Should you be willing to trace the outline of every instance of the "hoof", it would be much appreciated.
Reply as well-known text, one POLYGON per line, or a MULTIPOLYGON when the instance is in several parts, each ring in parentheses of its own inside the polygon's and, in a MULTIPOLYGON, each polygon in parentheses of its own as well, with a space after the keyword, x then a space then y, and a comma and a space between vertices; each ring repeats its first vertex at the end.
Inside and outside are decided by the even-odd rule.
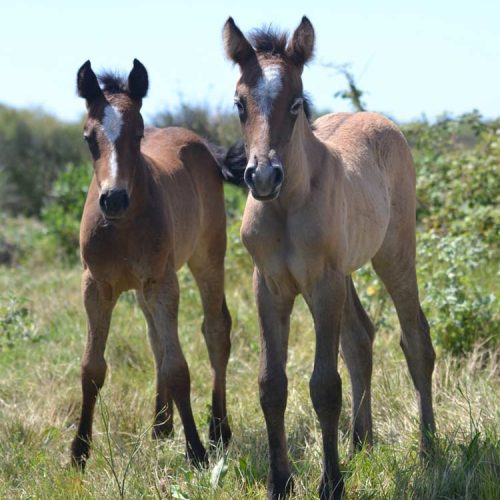
POLYGON ((89 443, 77 436, 73 441, 71 447, 71 464, 74 468, 83 472, 85 468, 86 462, 89 456, 89 443))
POLYGON ((268 480, 267 493, 268 491, 268 500, 282 500, 288 497, 293 491, 294 486, 292 477, 290 472, 285 474, 275 475, 270 474, 268 480))
POLYGON ((153 440, 163 440, 173 436, 173 426, 171 422, 162 422, 154 425, 152 429, 151 436, 153 440))
POLYGON ((202 445, 199 446, 195 449, 188 445, 186 452, 188 461, 197 469, 203 469, 207 468, 209 464, 208 455, 205 449, 202 445))
POLYGON ((320 500, 340 500, 343 498, 344 488, 343 478, 339 475, 335 480, 328 481, 324 478, 322 478, 319 489, 319 496, 320 500))
POLYGON ((424 465, 429 463, 435 456, 439 450, 438 442, 435 433, 431 431, 427 431, 422 434, 420 442, 420 457, 421 461, 424 465))
POLYGON ((221 443, 224 448, 228 446, 231 439, 232 433, 228 423, 227 418, 223 420, 212 418, 209 425, 209 439, 211 447, 217 448, 221 443))

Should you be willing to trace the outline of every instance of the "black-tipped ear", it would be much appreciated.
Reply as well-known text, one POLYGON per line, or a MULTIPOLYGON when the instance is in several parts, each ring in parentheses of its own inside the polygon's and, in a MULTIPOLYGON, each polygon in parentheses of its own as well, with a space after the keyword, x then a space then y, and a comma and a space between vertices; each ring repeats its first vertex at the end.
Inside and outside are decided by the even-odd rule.
POLYGON ((255 52, 251 45, 240 30, 236 25, 231 17, 229 17, 224 26, 223 31, 223 39, 225 52, 228 58, 241 66, 247 62, 249 58, 255 55, 255 52))
POLYGON ((304 16, 301 21, 301 22, 295 31, 291 40, 288 45, 286 50, 288 55, 296 65, 303 66, 312 58, 314 49, 315 37, 314 29, 308 18, 304 16))
POLYGON ((142 63, 138 59, 134 59, 133 64, 133 68, 130 73, 128 79, 128 92, 131 97, 137 99, 141 99, 146 96, 148 89, 149 85, 148 74, 146 69, 142 63))
POLYGON ((96 76, 91 67, 91 63, 88 59, 79 69, 77 75, 77 85, 78 95, 83 98, 87 100, 92 100, 98 97, 103 93, 100 87, 96 76))

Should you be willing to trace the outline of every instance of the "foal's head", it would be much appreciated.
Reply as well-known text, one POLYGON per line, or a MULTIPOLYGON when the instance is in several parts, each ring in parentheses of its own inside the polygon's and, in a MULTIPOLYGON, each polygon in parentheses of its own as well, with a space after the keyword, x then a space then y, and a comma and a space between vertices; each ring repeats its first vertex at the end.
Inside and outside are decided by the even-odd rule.
POLYGON ((248 161, 244 178, 254 197, 260 200, 268 200, 276 198, 279 194, 285 175, 281 158, 292 134, 297 117, 302 112, 308 113, 307 102, 303 94, 301 75, 305 64, 311 59, 314 46, 314 30, 309 20, 305 16, 289 41, 287 35, 267 30, 254 31, 250 36, 250 43, 245 37, 230 17, 225 25, 223 33, 226 55, 240 66, 241 74, 236 86, 235 99, 245 139, 248 161))
POLYGON ((105 74, 97 78, 88 60, 79 70, 77 76, 78 95, 86 100, 88 114, 84 126, 84 135, 93 159, 95 174, 99 191, 99 206, 106 219, 118 219, 124 216, 129 205, 135 168, 140 160, 140 143, 144 133, 144 124, 140 111, 142 100, 148 89, 148 77, 146 68, 135 58, 132 68, 127 80, 110 74, 105 74))

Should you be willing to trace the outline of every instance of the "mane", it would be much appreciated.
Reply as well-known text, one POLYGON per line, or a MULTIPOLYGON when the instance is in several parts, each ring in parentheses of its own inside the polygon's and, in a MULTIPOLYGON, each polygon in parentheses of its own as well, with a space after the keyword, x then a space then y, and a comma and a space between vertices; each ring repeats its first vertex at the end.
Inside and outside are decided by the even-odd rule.
POLYGON ((118 73, 110 71, 106 71, 98 75, 98 79, 103 91, 112 94, 118 94, 123 93, 128 94, 129 91, 128 86, 128 82, 126 78, 122 75, 118 73))
POLYGON ((311 99, 309 95, 305 93, 303 93, 303 109, 307 119, 312 128, 315 128, 313 127, 312 126, 312 103, 311 99))
POLYGON ((263 53, 271 55, 278 55, 283 57, 287 57, 286 51, 286 47, 288 39, 288 33, 285 31, 281 31, 269 25, 270 26, 251 31, 249 35, 249 41, 258 53, 263 53))

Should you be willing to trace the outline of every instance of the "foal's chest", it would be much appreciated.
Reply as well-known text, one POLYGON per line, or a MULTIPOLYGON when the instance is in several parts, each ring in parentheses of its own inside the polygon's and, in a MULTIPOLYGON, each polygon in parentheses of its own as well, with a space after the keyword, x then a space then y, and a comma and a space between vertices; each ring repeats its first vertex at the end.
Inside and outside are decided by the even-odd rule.
POLYGON ((306 221, 299 216, 278 217, 263 211, 253 211, 244 215, 241 231, 242 241, 252 257, 260 272, 265 275, 270 284, 275 284, 270 288, 275 288, 278 284, 293 288, 302 292, 323 270, 326 262, 331 254, 328 235, 323 224, 318 221, 306 221))
POLYGON ((82 240, 81 244, 82 256, 85 264, 96 279, 104 281, 121 290, 141 288, 142 283, 158 272, 158 268, 164 261, 164 238, 159 234, 144 234, 141 228, 127 229, 104 224, 94 229, 90 236, 82 240))

